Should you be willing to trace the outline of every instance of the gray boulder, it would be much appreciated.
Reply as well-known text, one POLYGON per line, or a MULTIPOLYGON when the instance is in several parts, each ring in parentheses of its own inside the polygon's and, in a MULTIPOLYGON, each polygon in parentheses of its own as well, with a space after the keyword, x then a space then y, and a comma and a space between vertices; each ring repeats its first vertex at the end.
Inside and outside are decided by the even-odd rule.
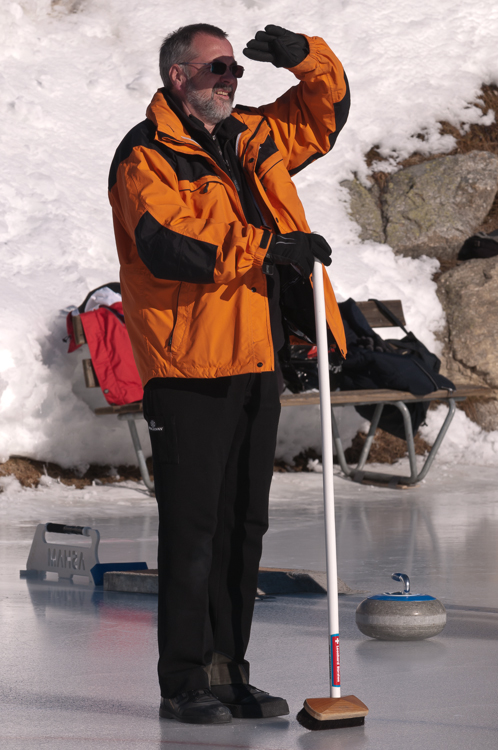
POLYGON ((443 259, 454 259, 463 242, 479 228, 490 210, 498 190, 498 156, 484 151, 474 151, 466 154, 442 157, 403 169, 387 178, 384 190, 380 192, 377 184, 367 189, 357 179, 340 183, 350 192, 350 215, 361 227, 360 239, 388 243, 397 254, 415 257, 426 255, 443 259))
MULTIPOLYGON (((464 262, 442 275, 438 282, 438 296, 446 313, 447 325, 443 358, 444 372, 455 382, 473 383, 498 389, 498 257, 487 259, 478 259, 464 262)), ((478 400, 472 405, 473 411, 472 417, 486 430, 498 429, 498 400, 486 401, 478 400)))
POLYGON ((390 177, 382 201, 387 243, 399 254, 415 257, 426 255, 444 259, 455 258, 462 244, 481 224, 490 210, 498 189, 498 156, 482 151, 474 151, 463 155, 448 156, 419 164, 402 170, 390 177))
POLYGON ((374 184, 369 190, 356 179, 341 182, 341 186, 348 189, 350 196, 350 202, 349 211, 351 216, 361 228, 360 239, 366 241, 370 240, 384 244, 386 240, 381 209, 380 192, 378 186, 374 184))

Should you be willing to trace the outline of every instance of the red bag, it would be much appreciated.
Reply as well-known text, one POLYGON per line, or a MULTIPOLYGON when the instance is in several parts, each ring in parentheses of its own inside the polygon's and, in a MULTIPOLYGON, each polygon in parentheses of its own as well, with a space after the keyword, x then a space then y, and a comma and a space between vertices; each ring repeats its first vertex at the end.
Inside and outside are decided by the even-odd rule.
MULTIPOLYGON (((93 366, 101 388, 108 403, 114 405, 123 405, 143 400, 143 390, 137 368, 134 359, 130 341, 124 321, 122 302, 117 302, 109 306, 102 306, 89 312, 80 315, 93 366)), ((72 314, 67 315, 67 328, 70 339, 68 352, 73 351, 79 347, 74 343, 72 314)))

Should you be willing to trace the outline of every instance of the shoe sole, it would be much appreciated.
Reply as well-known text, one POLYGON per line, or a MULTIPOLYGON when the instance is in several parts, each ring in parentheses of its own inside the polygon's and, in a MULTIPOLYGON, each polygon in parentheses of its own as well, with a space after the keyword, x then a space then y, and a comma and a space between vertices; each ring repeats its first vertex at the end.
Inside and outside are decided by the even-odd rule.
POLYGON ((233 717, 243 719, 269 718, 287 715, 290 713, 287 701, 283 700, 269 702, 256 705, 249 705, 243 706, 239 704, 233 704, 223 703, 230 711, 233 717))
POLYGON ((160 718, 174 720, 184 723, 197 724, 224 724, 232 722, 232 716, 228 716, 212 717, 208 719, 204 717, 182 717, 170 712, 163 708, 159 708, 159 714, 160 718))

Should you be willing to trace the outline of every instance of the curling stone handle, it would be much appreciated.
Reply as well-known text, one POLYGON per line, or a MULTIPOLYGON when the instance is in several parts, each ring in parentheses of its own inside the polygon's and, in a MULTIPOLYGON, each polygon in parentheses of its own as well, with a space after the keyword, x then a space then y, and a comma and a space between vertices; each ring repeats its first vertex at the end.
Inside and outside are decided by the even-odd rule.
POLYGON ((399 582, 403 582, 405 588, 403 593, 405 594, 409 594, 410 592, 410 580, 408 576, 408 575, 401 573, 395 573, 391 575, 392 579, 399 582))
POLYGON ((90 528, 91 527, 75 526, 48 522, 46 525, 46 531, 48 532, 66 534, 71 534, 89 536, 90 528))

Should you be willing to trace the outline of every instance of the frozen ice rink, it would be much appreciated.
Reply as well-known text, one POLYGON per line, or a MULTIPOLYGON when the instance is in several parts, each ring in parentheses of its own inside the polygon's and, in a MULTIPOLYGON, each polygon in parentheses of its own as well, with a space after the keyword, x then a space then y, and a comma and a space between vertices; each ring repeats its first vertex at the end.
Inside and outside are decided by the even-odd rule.
MULTIPOLYGON (((291 716, 265 720, 237 720, 225 727, 183 725, 158 718, 159 695, 156 681, 155 596, 107 592, 84 585, 20 580, 37 522, 53 521, 93 526, 101 531, 100 561, 144 560, 155 568, 155 502, 136 485, 106 486, 78 492, 49 481, 44 489, 8 491, 9 502, 2 514, 0 554, 2 645, 0 743, 4 750, 43 748, 70 750, 112 748, 194 748, 274 750, 357 750, 430 750, 498 747, 498 534, 497 471, 492 468, 436 465, 423 485, 409 490, 392 490, 356 485, 337 476, 335 482, 340 577, 353 588, 369 593, 340 597, 343 694, 354 693, 371 709, 364 727, 312 733, 302 728, 294 718, 305 698, 328 695, 327 617, 325 596, 306 594, 257 600, 249 657, 253 684, 288 698, 291 716), (433 594, 447 606, 448 623, 441 636, 421 642, 379 642, 363 636, 354 624, 355 607, 366 595, 397 589, 389 574, 396 571, 410 574, 413 591, 433 594)), ((262 565, 324 570, 321 474, 276 474, 272 488, 271 519, 262 565)))

